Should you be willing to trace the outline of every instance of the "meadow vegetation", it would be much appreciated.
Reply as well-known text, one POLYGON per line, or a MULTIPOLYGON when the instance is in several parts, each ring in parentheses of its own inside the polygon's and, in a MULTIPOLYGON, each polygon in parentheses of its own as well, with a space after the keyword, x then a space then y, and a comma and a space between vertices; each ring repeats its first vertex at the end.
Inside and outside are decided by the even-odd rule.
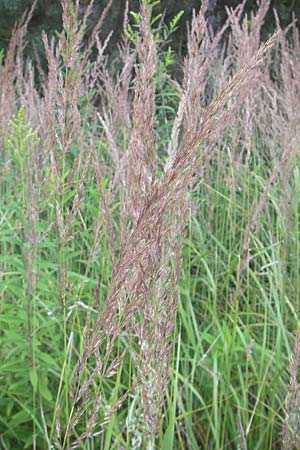
POLYGON ((294 22, 285 30, 280 29, 263 44, 259 34, 270 2, 262 0, 255 15, 243 17, 243 6, 228 11, 228 19, 220 32, 214 37, 205 20, 205 1, 188 28, 187 52, 179 79, 172 79, 175 57, 167 41, 178 25, 179 15, 166 25, 160 17, 152 17, 153 0, 142 0, 140 14, 133 14, 134 25, 128 26, 128 2, 124 16, 124 32, 115 61, 110 61, 105 52, 110 36, 102 43, 98 34, 113 1, 109 2, 85 47, 82 43, 89 12, 79 21, 79 3, 62 0, 64 29, 54 40, 42 35, 48 71, 23 58, 30 11, 15 28, 6 55, 1 54, 0 77, 0 407, 0 446, 5 450, 28 449, 179 450, 216 449, 267 450, 300 448, 299 422, 300 300, 300 182, 299 159, 300 119, 300 41, 294 22), (220 40, 225 48, 220 56, 220 40))

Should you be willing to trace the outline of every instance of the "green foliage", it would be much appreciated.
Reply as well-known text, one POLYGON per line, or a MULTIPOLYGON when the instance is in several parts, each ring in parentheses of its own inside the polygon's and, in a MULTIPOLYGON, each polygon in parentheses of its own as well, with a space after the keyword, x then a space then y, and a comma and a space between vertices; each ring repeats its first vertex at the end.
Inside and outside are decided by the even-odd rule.
MULTIPOLYGON (((179 370, 181 385, 179 400, 181 411, 177 418, 188 434, 184 444, 177 448, 227 448, 237 448, 242 439, 240 430, 247 430, 246 438, 247 448, 256 450, 267 447, 276 448, 276 435, 280 439, 284 413, 285 391, 284 387, 288 381, 287 367, 289 362, 291 330, 299 326, 299 315, 290 315, 295 307, 286 305, 286 298, 293 298, 297 304, 293 287, 299 284, 298 268, 293 265, 299 243, 294 247, 287 237, 286 222, 280 207, 281 186, 277 184, 271 189, 266 207, 260 217, 259 229, 251 236, 251 247, 253 254, 252 263, 246 271, 242 271, 239 250, 242 244, 251 203, 260 194, 268 176, 262 160, 258 160, 252 168, 244 166, 241 174, 242 185, 230 192, 224 180, 227 176, 233 181, 235 174, 228 159, 226 172, 218 171, 217 167, 212 167, 208 184, 203 184, 194 196, 198 206, 196 214, 191 215, 189 236, 184 249, 184 274, 180 290, 181 296, 179 319, 181 326, 181 365, 179 370), (290 253, 290 263, 286 262, 284 255, 290 253), (207 196, 210 191, 210 201, 207 196)), ((298 213, 294 211, 294 226, 299 227, 298 213)), ((297 183, 295 166, 291 184, 297 183)), ((222 157, 227 161, 227 154, 222 157)))
MULTIPOLYGON (((33 131, 29 123, 26 122, 25 111, 24 105, 19 110, 17 115, 13 116, 11 120, 11 125, 12 131, 7 133, 6 138, 6 144, 11 152, 16 165, 20 167, 23 172, 24 165, 28 164, 28 158, 30 150, 30 144, 36 137, 37 133, 33 131)), ((21 173, 22 179, 25 174, 21 173)))
MULTIPOLYGON (((229 124, 211 159, 205 165, 201 182, 192 195, 187 234, 184 245, 179 307, 176 322, 176 342, 172 352, 170 388, 156 443, 161 450, 246 448, 250 450, 275 449, 280 441, 289 376, 287 369, 293 341, 292 331, 300 326, 299 311, 300 302, 299 223, 300 179, 297 156, 290 161, 290 178, 277 177, 268 190, 264 207, 249 237, 249 264, 244 265, 243 245, 251 215, 251 205, 259 203, 269 179, 270 166, 276 161, 266 161, 262 154, 265 143, 261 133, 251 135, 251 161, 242 158, 237 165, 230 151, 238 134, 239 145, 243 145, 243 124, 239 123, 234 130, 229 124), (287 210, 282 208, 284 190, 293 193, 287 210)), ((112 289, 111 280, 116 269, 110 257, 111 230, 117 230, 117 244, 123 231, 117 228, 123 210, 121 195, 116 195, 111 203, 108 229, 105 198, 111 198, 108 164, 103 165, 103 175, 97 164, 109 151, 102 132, 88 114, 92 92, 83 95, 78 101, 83 126, 71 129, 73 100, 54 106, 51 117, 54 123, 51 155, 45 153, 45 133, 42 140, 29 122, 24 105, 11 119, 5 136, 0 171, 0 288, 0 438, 3 449, 66 449, 72 447, 68 435, 76 409, 70 400, 77 388, 72 385, 77 360, 88 351, 85 338, 93 327, 97 331, 99 312, 112 289), (85 172, 83 167, 90 157, 93 162, 85 172), (77 194, 78 200, 76 213, 74 203, 77 194), (64 233, 70 220, 69 233, 64 233)), ((111 367, 105 351, 114 343, 117 358, 127 349, 126 330, 115 337, 108 329, 103 348, 89 358, 82 369, 83 387, 99 365, 82 409, 78 408, 78 422, 74 426, 76 436, 87 431, 91 418, 105 424, 103 434, 88 437, 78 444, 81 449, 132 450, 132 435, 136 438, 136 448, 146 448, 147 434, 139 433, 142 425, 131 421, 138 397, 133 391, 118 410, 116 404, 137 374, 129 353, 119 365, 111 367), (110 374, 105 380, 101 373, 100 358, 110 374), (98 410, 93 411, 94 398, 100 398, 98 410)), ((183 15, 182 10, 168 24, 158 28, 159 14, 152 19, 152 32, 159 49, 155 79, 156 93, 155 128, 159 154, 159 168, 162 174, 166 147, 171 140, 172 127, 178 110, 179 94, 169 79, 168 70, 175 60, 169 41, 183 15)), ((68 66, 72 49, 70 31, 66 30, 66 43, 62 60, 66 65, 59 74, 62 84, 56 94, 77 89, 78 74, 68 66)), ((137 42, 140 17, 132 11, 133 24, 127 31, 132 44, 137 42)), ((123 129, 121 143, 125 148, 128 137, 123 129)), ((159 2, 148 0, 149 9, 157 6, 159 2)))
POLYGON ((1 66, 3 62, 5 57, 5 53, 4 49, 0 49, 0 64, 1 66))
MULTIPOLYGON (((298 266, 292 262, 298 259, 299 239, 299 224, 298 205, 296 199, 293 210, 294 234, 288 232, 284 215, 280 208, 281 185, 277 183, 269 193, 268 202, 260 219, 261 227, 250 237, 253 253, 252 266, 242 273, 240 269, 239 249, 242 243, 251 202, 256 197, 260 197, 267 175, 263 160, 259 160, 251 168, 246 165, 241 169, 242 189, 238 186, 230 194, 222 173, 216 165, 210 171, 211 182, 202 185, 193 198, 198 206, 197 213, 190 216, 189 234, 186 240, 183 255, 183 275, 180 287, 180 306, 177 321, 179 339, 174 354, 173 373, 167 414, 168 426, 161 433, 158 447, 166 450, 173 448, 225 448, 229 441, 236 448, 239 442, 238 423, 248 430, 247 439, 248 448, 259 449, 279 439, 281 430, 285 395, 288 378, 286 370, 291 338, 289 330, 294 328, 294 321, 299 321, 297 306, 286 302, 285 298, 293 298, 294 287, 299 283, 298 266)), ((76 222, 77 238, 67 245, 66 250, 70 296, 76 295, 77 306, 69 311, 73 342, 69 342, 65 355, 62 338, 64 320, 56 297, 60 287, 56 275, 58 269, 57 250, 57 237, 52 230, 38 247, 37 266, 39 277, 35 298, 34 329, 35 363, 33 367, 29 364, 25 303, 26 272, 22 252, 22 233, 16 232, 24 219, 22 203, 13 179, 28 156, 31 139, 35 140, 35 135, 26 119, 23 107, 12 120, 7 142, 15 163, 10 176, 6 198, 1 198, 1 219, 0 226, 1 248, 0 256, 1 272, 0 289, 2 361, 0 367, 1 378, 0 403, 2 414, 1 430, 2 440, 7 448, 45 448, 47 444, 39 410, 42 406, 49 428, 57 400, 65 397, 65 391, 56 392, 65 375, 70 378, 73 369, 75 348, 79 345, 86 313, 80 304, 93 308, 90 300, 100 270, 102 274, 101 290, 105 291, 112 269, 106 265, 107 240, 102 238, 99 259, 93 263, 88 262, 88 254, 92 245, 91 235, 93 218, 99 214, 99 193, 93 184, 86 189, 86 200, 81 209, 81 221, 76 222), (88 268, 82 272, 83 263, 88 268)), ((129 448, 122 434, 126 415, 121 411, 106 432, 106 448, 115 448, 114 442, 118 442, 125 448, 129 448)), ((53 220, 52 207, 50 202, 37 229, 42 233, 53 220)), ((299 189, 299 171, 295 165, 291 185, 299 189)), ((227 167, 226 178, 235 177, 225 153, 223 164, 227 167)), ((117 390, 122 388, 119 371, 115 385, 117 390)), ((111 386, 106 384, 105 389, 109 400, 111 386)), ((124 383, 127 368, 123 367, 122 379, 124 383)))
POLYGON ((25 9, 28 5, 28 1, 26 0, 12 0, 14 1, 6 0, 1 0, 0 5, 0 7, 2 11, 10 16, 14 16, 18 13, 23 9, 25 9))
MULTIPOLYGON (((165 46, 168 42, 173 33, 175 33, 178 28, 179 23, 184 13, 184 10, 179 11, 170 21, 169 25, 163 22, 162 27, 156 28, 155 25, 159 22, 163 15, 160 13, 153 17, 153 13, 154 7, 160 4, 160 0, 158 1, 148 0, 147 4, 150 11, 151 21, 151 26, 154 38, 157 42, 161 39, 165 46)), ((132 43, 135 44, 137 40, 138 32, 140 25, 140 15, 133 11, 129 11, 134 23, 133 26, 129 23, 127 27, 127 36, 132 43)))

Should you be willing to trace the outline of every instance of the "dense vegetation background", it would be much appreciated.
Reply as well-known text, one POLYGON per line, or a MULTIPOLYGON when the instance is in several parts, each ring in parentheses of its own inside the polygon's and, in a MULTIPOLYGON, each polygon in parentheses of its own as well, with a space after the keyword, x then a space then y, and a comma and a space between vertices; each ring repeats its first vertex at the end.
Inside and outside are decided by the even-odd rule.
MULTIPOLYGON (((53 34, 55 30, 60 31, 62 26, 60 0, 38 0, 32 19, 29 24, 27 38, 29 42, 27 53, 33 54, 32 42, 38 49, 43 54, 43 48, 41 40, 41 31, 45 29, 48 34, 53 34)), ((173 48, 181 55, 186 53, 186 21, 190 21, 193 9, 199 9, 201 0, 162 0, 155 8, 155 14, 164 13, 167 22, 182 10, 184 14, 176 33, 172 36, 173 48)), ((16 21, 20 20, 23 13, 33 4, 33 0, 0 0, 0 48, 6 48, 9 41, 12 29, 16 21)), ((300 18, 300 2, 293 0, 271 0, 268 13, 266 14, 263 32, 263 39, 275 29, 275 23, 273 9, 277 9, 281 24, 283 28, 291 22, 293 15, 300 18)), ((109 51, 113 52, 120 37, 124 13, 125 0, 115 0, 101 31, 102 38, 111 30, 115 31, 109 45, 109 51)), ((227 16, 226 7, 235 7, 242 2, 238 0, 209 0, 207 15, 215 31, 223 24, 227 16)), ((106 6, 108 0, 94 0, 93 14, 89 17, 88 28, 91 30, 97 19, 101 10, 106 6)), ((257 9, 256 0, 245 0, 245 12, 249 13, 257 9)), ((139 11, 140 0, 129 0, 130 10, 139 11)), ((81 14, 85 10, 88 0, 82 0, 81 5, 81 14)))

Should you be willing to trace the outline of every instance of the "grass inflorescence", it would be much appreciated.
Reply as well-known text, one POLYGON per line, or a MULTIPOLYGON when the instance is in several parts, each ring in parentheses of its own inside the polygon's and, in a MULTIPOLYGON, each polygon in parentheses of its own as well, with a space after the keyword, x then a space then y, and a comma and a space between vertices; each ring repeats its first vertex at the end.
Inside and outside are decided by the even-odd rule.
POLYGON ((175 57, 168 45, 169 35, 175 31, 180 14, 168 25, 153 15, 154 0, 142 0, 139 14, 132 14, 131 26, 126 2, 123 36, 116 61, 111 62, 105 52, 111 35, 101 42, 99 32, 113 1, 109 1, 87 43, 85 31, 92 4, 83 13, 79 3, 62 0, 63 31, 51 40, 43 33, 47 70, 23 60, 26 30, 32 11, 25 15, 14 31, 5 57, 0 58, 0 283, 1 338, 0 389, 0 442, 3 449, 163 449, 236 449, 249 450, 298 448, 300 394, 298 381, 300 316, 299 209, 300 189, 299 156, 300 53, 299 37, 294 23, 286 30, 279 29, 265 44, 260 42, 260 32, 270 1, 263 0, 250 22, 243 14, 242 5, 228 12, 227 22, 215 36, 205 21, 205 1, 198 13, 194 12, 188 31, 187 50, 179 81, 171 78, 175 57), (226 51, 220 55, 220 43, 226 43, 226 51))

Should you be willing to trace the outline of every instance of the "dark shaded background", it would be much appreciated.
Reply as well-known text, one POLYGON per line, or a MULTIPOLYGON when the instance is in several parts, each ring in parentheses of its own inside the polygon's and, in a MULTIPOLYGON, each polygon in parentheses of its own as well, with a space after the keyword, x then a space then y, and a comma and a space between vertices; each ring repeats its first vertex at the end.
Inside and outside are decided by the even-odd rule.
MULTIPOLYGON (((33 55, 32 44, 34 43, 41 54, 43 51, 40 37, 42 29, 51 35, 56 30, 61 30, 61 9, 59 0, 38 0, 34 14, 29 26, 27 54, 33 55)), ((157 12, 165 12, 166 21, 170 20, 175 15, 183 9, 184 13, 177 31, 173 38, 173 47, 180 56, 185 53, 185 47, 186 23, 191 17, 193 8, 199 9, 201 2, 200 0, 161 0, 161 5, 156 7, 157 12)), ((8 44, 14 23, 19 20, 26 9, 32 5, 33 0, 0 0, 0 48, 6 48, 8 44)), ((273 8, 277 9, 280 20, 283 27, 287 25, 292 19, 294 12, 296 17, 300 18, 300 0, 271 0, 269 11, 266 18, 263 39, 275 29, 275 22, 273 12, 273 8)), ((102 33, 102 37, 106 36, 110 30, 115 30, 109 46, 109 53, 113 52, 116 46, 122 26, 123 17, 125 4, 125 0, 114 0, 113 5, 105 22, 102 33)), ((208 14, 212 27, 216 30, 221 26, 226 17, 226 6, 233 7, 237 6, 241 0, 209 0, 209 9, 208 14)), ((95 21, 103 8, 107 4, 107 0, 95 0, 93 9, 93 13, 89 20, 89 28, 91 29, 95 21)), ((247 13, 256 8, 256 0, 247 0, 245 9, 247 13)), ((137 11, 140 1, 136 0, 130 0, 130 9, 137 11)), ((87 0, 81 0, 82 12, 86 6, 90 2, 87 0)))

